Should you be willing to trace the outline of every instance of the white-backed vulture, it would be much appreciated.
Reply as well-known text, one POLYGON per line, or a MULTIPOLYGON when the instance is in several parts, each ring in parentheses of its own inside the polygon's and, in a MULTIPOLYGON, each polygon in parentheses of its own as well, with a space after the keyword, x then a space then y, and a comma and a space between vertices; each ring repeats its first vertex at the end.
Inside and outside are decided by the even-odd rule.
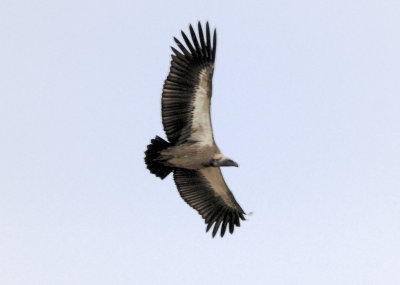
POLYGON ((244 212, 227 186, 220 170, 220 166, 238 166, 236 162, 226 157, 221 153, 214 140, 212 129, 210 113, 210 104, 212 92, 212 80, 216 51, 216 29, 211 37, 208 23, 206 24, 205 35, 199 21, 198 26, 198 37, 190 24, 189 28, 192 41, 181 31, 186 47, 176 37, 174 39, 180 51, 171 46, 173 53, 169 74, 163 86, 162 99, 162 121, 169 143, 158 136, 147 146, 145 154, 145 161, 150 172, 163 179, 171 172, 173 172, 175 182, 181 197, 203 217, 207 226, 207 231, 215 224, 212 233, 213 238, 221 225, 221 236, 223 236, 228 226, 231 234, 234 230, 234 226, 240 226, 240 219, 245 220, 244 212))

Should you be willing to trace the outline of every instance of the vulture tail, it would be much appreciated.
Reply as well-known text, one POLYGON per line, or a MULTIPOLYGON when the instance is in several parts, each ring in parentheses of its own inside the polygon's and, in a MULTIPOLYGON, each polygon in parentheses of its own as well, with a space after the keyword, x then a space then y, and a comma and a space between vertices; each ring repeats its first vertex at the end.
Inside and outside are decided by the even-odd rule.
POLYGON ((145 152, 145 162, 149 171, 158 177, 162 178, 163 179, 173 170, 170 166, 166 166, 162 163, 162 159, 160 159, 160 151, 164 150, 170 146, 170 143, 157 136, 155 138, 151 140, 151 144, 147 145, 147 149, 145 152))

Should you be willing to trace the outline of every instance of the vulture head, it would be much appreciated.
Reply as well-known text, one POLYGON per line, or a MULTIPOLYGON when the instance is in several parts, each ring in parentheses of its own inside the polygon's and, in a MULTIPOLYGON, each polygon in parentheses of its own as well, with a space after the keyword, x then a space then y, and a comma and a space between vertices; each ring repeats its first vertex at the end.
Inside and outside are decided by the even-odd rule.
POLYGON ((216 167, 229 166, 233 166, 237 167, 239 166, 236 162, 229 158, 224 156, 221 154, 216 154, 209 162, 204 165, 204 166, 209 167, 216 167))

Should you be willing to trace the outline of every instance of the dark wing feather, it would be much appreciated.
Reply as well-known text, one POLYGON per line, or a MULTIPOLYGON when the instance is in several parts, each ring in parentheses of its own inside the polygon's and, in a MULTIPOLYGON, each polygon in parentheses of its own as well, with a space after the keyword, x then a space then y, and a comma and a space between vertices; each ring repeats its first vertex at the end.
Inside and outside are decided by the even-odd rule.
POLYGON ((193 105, 201 78, 200 74, 206 70, 207 76, 204 80, 208 91, 208 96, 211 96, 211 83, 215 58, 216 44, 216 33, 214 29, 213 39, 211 40, 209 26, 207 22, 206 27, 206 40, 205 42, 203 31, 200 23, 198 24, 200 44, 198 40, 192 26, 189 27, 190 30, 191 40, 182 31, 182 36, 187 47, 184 46, 178 39, 174 39, 180 51, 171 46, 173 52, 170 71, 164 84, 162 98, 162 118, 164 129, 170 142, 173 143, 187 139, 190 134, 187 130, 191 129, 192 118, 194 106, 193 105))
POLYGON ((240 226, 239 219, 246 220, 243 216, 244 212, 225 183, 219 168, 209 167, 198 171, 178 168, 174 170, 174 179, 181 197, 192 207, 198 211, 205 221, 207 225, 207 233, 214 224, 214 228, 212 234, 213 238, 216 235, 221 224, 221 236, 224 235, 227 227, 229 224, 229 232, 233 233, 235 225, 240 226))

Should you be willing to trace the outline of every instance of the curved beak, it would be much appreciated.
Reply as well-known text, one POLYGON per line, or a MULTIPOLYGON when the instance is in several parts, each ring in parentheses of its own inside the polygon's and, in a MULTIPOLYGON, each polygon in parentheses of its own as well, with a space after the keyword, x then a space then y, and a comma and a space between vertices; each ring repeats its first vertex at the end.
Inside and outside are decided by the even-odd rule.
POLYGON ((239 165, 234 161, 230 159, 225 159, 227 160, 222 160, 219 165, 220 166, 233 166, 238 167, 239 165))

